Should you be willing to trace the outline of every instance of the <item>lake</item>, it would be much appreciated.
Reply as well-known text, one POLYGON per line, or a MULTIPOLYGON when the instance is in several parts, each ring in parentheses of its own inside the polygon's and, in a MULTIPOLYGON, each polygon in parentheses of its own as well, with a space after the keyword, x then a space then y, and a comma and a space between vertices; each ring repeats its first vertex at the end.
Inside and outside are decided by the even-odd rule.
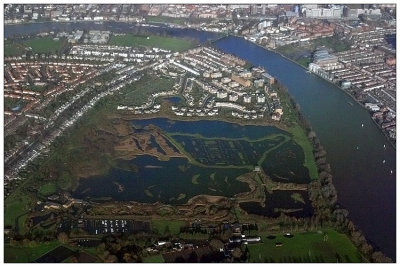
POLYGON ((186 158, 171 158, 167 161, 163 161, 153 156, 147 155, 138 156, 131 160, 121 160, 117 166, 130 166, 130 168, 113 168, 108 174, 79 179, 79 184, 74 193, 74 197, 86 199, 92 199, 108 197, 114 200, 127 201, 132 200, 142 202, 151 203, 159 201, 164 203, 177 204, 185 203, 192 197, 200 194, 217 195, 232 197, 236 194, 250 190, 247 184, 236 180, 238 176, 253 171, 255 166, 260 165, 273 180, 281 182, 306 183, 310 181, 308 169, 303 166, 304 160, 304 154, 300 146, 293 142, 289 133, 272 126, 242 126, 228 122, 203 120, 199 121, 175 121, 164 118, 133 120, 132 125, 142 133, 146 131, 148 125, 157 126, 184 149, 196 162, 191 162, 186 158))

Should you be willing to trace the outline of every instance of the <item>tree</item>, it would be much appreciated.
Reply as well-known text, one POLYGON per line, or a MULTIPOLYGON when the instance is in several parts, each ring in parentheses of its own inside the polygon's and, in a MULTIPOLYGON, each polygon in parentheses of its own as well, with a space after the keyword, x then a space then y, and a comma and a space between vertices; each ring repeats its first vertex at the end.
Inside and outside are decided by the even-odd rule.
POLYGON ((105 243, 100 243, 96 248, 97 251, 100 252, 104 252, 105 248, 105 243))
POLYGON ((193 263, 197 263, 198 261, 198 256, 194 251, 192 252, 191 252, 187 260, 187 262, 193 263))
POLYGON ((65 244, 68 243, 69 239, 68 235, 66 233, 62 232, 58 235, 58 239, 61 243, 65 244))
POLYGON ((171 233, 168 225, 166 225, 164 229, 164 235, 169 236, 171 233))
POLYGON ((213 239, 210 241, 210 245, 213 249, 218 251, 219 249, 224 247, 224 245, 222 241, 218 239, 213 239))
POLYGON ((382 252, 378 251, 377 251, 373 253, 371 257, 372 262, 379 263, 392 263, 392 260, 384 255, 382 252))
POLYGON ((242 257, 243 253, 239 247, 238 247, 234 248, 234 249, 232 253, 232 256, 236 259, 238 260, 242 257))
POLYGON ((24 247, 29 247, 30 243, 30 240, 25 238, 24 240, 23 238, 22 245, 24 247))
POLYGON ((130 253, 124 253, 123 258, 124 261, 128 263, 130 262, 134 262, 132 258, 130 253))
POLYGON ((231 237, 232 233, 231 229, 227 229, 229 230, 225 230, 221 235, 222 240, 225 241, 229 241, 227 240, 231 237))
POLYGON ((118 262, 118 258, 114 255, 110 255, 112 254, 108 255, 105 259, 104 262, 109 263, 116 263, 118 262))
POLYGON ((14 239, 10 239, 10 246, 13 247, 17 247, 21 245, 22 244, 18 241, 14 239))
POLYGON ((370 257, 373 251, 373 250, 372 246, 365 242, 365 243, 362 244, 360 248, 361 253, 363 253, 363 255, 367 255, 365 256, 370 257))

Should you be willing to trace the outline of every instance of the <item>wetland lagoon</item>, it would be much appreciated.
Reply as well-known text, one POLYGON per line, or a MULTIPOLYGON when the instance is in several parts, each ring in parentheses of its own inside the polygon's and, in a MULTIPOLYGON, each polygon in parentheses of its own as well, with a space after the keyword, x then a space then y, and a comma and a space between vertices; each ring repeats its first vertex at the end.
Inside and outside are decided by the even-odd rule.
MULTIPOLYGON (((120 166, 129 166, 124 168, 114 168, 106 175, 80 179, 79 184, 74 193, 75 197, 94 200, 102 200, 134 201, 146 203, 160 202, 167 204, 183 204, 196 195, 210 195, 232 197, 238 194, 250 191, 249 185, 237 178, 247 173, 257 173, 258 170, 262 171, 275 183, 307 184, 310 180, 308 169, 304 165, 304 153, 302 149, 294 140, 290 133, 273 126, 259 126, 251 125, 243 126, 229 122, 203 120, 199 121, 177 121, 164 118, 135 120, 131 122, 132 130, 142 132, 147 131, 150 127, 159 129, 170 147, 176 152, 180 152, 183 157, 173 157, 165 158, 148 155, 139 155, 129 160, 118 159, 120 166)), ((267 203, 269 196, 273 197, 274 208, 292 208, 301 213, 303 203, 306 209, 305 216, 310 215, 307 191, 302 191, 300 196, 304 203, 298 201, 292 206, 285 200, 280 204, 273 194, 266 193, 267 203)), ((166 154, 154 138, 149 138, 147 145, 157 150, 161 154, 166 154)), ((260 205, 259 209, 249 208, 247 212, 259 214, 270 214, 260 205)), ((279 190, 279 193, 292 195, 289 191, 279 190)), ((267 205, 265 209, 270 209, 272 205, 267 205)))

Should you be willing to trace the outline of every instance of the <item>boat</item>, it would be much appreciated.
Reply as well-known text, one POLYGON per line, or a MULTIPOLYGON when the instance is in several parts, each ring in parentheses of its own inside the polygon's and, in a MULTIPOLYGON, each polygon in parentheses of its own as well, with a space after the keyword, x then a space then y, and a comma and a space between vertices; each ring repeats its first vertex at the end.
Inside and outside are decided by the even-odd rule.
POLYGON ((362 127, 364 127, 364 124, 361 124, 362 127))
POLYGON ((393 172, 394 171, 390 170, 390 174, 393 174, 393 172))
POLYGON ((386 148, 385 143, 383 146, 385 150, 386 148))
POLYGON ((384 165, 386 161, 384 160, 382 162, 384 165))

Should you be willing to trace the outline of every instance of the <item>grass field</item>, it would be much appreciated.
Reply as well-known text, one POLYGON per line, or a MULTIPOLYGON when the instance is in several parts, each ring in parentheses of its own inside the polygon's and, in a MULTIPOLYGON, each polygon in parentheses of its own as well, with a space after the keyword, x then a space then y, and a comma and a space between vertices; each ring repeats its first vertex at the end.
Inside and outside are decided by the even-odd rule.
POLYGON ((31 47, 33 52, 36 53, 56 53, 62 50, 65 44, 65 39, 61 39, 57 41, 53 40, 53 38, 51 37, 45 37, 41 38, 36 38, 28 40, 24 42, 24 46, 31 47))
POLYGON ((348 41, 337 39, 339 38, 333 37, 328 37, 324 38, 319 38, 314 40, 313 43, 315 47, 322 46, 333 49, 336 52, 341 52, 350 49, 350 45, 348 42, 348 41))
POLYGON ((296 44, 290 44, 278 47, 276 51, 291 59, 296 61, 300 65, 307 67, 310 60, 310 56, 314 50, 315 50, 319 47, 323 46, 329 49, 331 49, 335 52, 339 52, 344 51, 350 49, 350 44, 348 41, 339 39, 339 38, 334 36, 330 37, 318 38, 311 41, 308 45, 304 46, 300 46, 296 44))
POLYGON ((158 48, 170 50, 176 52, 183 51, 191 48, 195 46, 195 42, 181 38, 177 38, 156 36, 139 36, 131 34, 127 34, 125 35, 112 36, 109 42, 110 45, 125 46, 135 47, 136 46, 156 47, 158 48))
POLYGON ((149 23, 171 23, 175 24, 184 25, 184 23, 186 19, 184 18, 175 18, 171 17, 157 16, 147 16, 146 18, 146 22, 149 23))
POLYGON ((4 55, 5 57, 14 56, 18 56, 23 54, 26 52, 25 47, 24 45, 17 43, 12 42, 8 40, 7 40, 5 41, 4 42, 4 55))
POLYGON ((163 257, 161 256, 163 255, 158 254, 156 255, 154 255, 143 258, 143 263, 163 263, 165 262, 163 257))
POLYGON ((121 89, 123 96, 118 104, 133 105, 140 105, 144 104, 153 93, 167 90, 171 90, 175 82, 174 79, 161 77, 151 77, 147 75, 142 77, 139 81, 128 85, 121 89))
POLYGON ((326 230, 327 241, 324 241, 324 234, 315 232, 299 233, 295 233, 292 238, 286 238, 281 234, 277 235, 275 239, 268 239, 266 235, 262 236, 263 243, 248 245, 250 253, 250 262, 287 262, 285 263, 295 262, 363 262, 362 257, 354 246, 346 236, 333 230, 326 230), (282 247, 276 247, 276 242, 282 242, 282 247))
POLYGON ((8 245, 7 244, 4 248, 4 261, 7 263, 26 263, 31 262, 50 251, 59 246, 61 244, 57 241, 51 241, 53 242, 48 242, 36 245, 37 246, 29 247, 12 247, 8 245))
POLYGON ((56 191, 56 185, 53 183, 49 183, 42 185, 40 188, 39 193, 43 195, 44 196, 49 196, 55 193, 56 191))
POLYGON ((159 220, 153 220, 151 224, 151 226, 153 230, 157 230, 159 233, 164 234, 166 228, 168 227, 171 235, 178 235, 180 232, 180 228, 186 225, 185 224, 185 223, 181 221, 177 221, 159 220))
POLYGON ((318 172, 316 164, 314 159, 312 146, 310 142, 305 134, 304 130, 297 124, 289 128, 289 132, 293 134, 294 141, 299 145, 301 146, 304 152, 305 159, 304 164, 304 166, 308 168, 311 180, 312 179, 317 179, 318 177, 318 172))
MULTIPOLYGON (((24 218, 23 215, 28 212, 32 201, 30 197, 26 194, 22 193, 20 189, 17 189, 14 193, 7 198, 4 203, 4 224, 14 227, 18 226, 21 232, 25 232, 25 226, 23 222, 22 222, 24 218)), ((26 215, 25 218, 26 220, 26 215)))
POLYGON ((311 60, 309 59, 311 58, 305 57, 299 59, 297 59, 296 62, 301 65, 305 67, 306 68, 308 68, 308 66, 311 60))

